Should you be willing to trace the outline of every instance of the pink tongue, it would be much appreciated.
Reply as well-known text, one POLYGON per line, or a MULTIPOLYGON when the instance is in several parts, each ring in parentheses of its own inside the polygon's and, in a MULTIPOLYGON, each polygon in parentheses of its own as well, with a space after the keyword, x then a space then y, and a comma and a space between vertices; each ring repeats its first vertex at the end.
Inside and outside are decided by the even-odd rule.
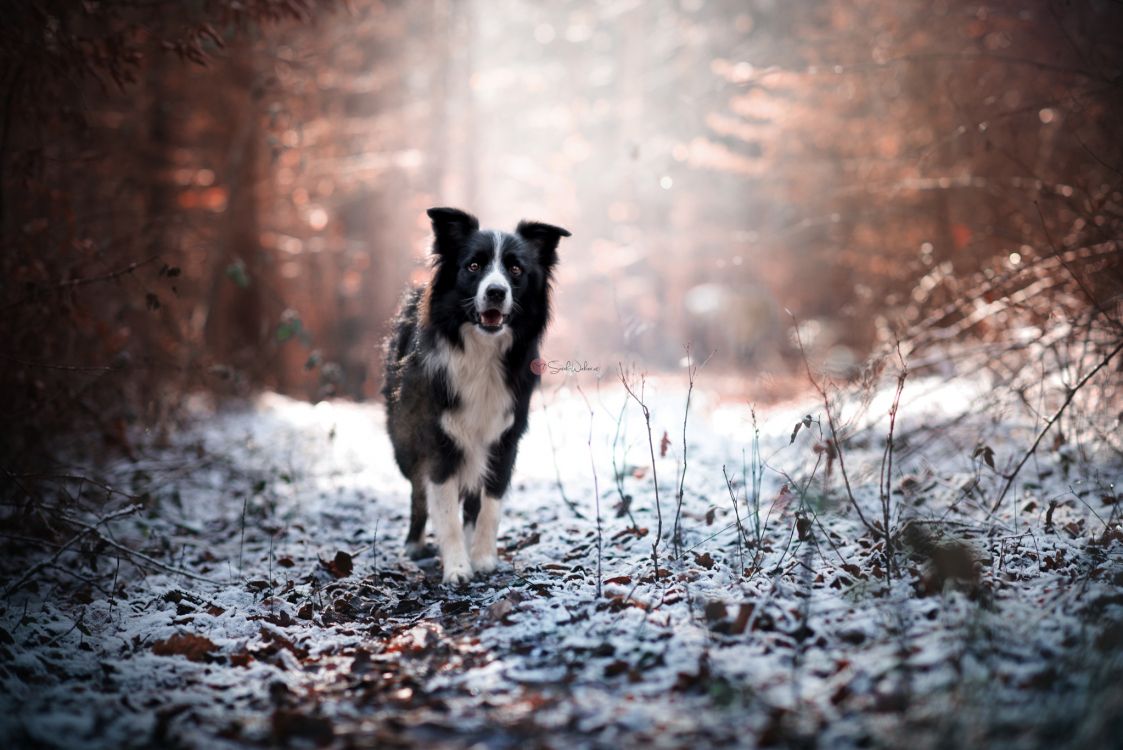
POLYGON ((481 321, 486 325, 490 327, 498 326, 502 321, 502 314, 496 310, 492 310, 481 313, 481 321))

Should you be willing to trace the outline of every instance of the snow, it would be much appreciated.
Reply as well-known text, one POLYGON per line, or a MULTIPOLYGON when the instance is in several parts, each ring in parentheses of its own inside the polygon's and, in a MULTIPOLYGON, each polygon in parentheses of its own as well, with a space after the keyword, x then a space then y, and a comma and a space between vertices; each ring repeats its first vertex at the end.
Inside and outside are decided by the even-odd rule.
MULTIPOLYGON (((178 742, 221 748, 276 742, 381 744, 506 748, 534 741, 563 747, 793 742, 814 738, 825 746, 978 744, 1015 745, 1056 735, 1108 738, 1112 720, 1097 713, 1119 704, 1122 643, 1108 647, 1123 614, 1123 549, 1114 497, 1123 466, 1111 447, 1069 431, 1080 451, 1042 450, 995 515, 989 509, 1002 479, 972 453, 980 440, 994 449, 1000 468, 1016 460, 1039 425, 999 399, 986 382, 909 381, 900 405, 893 484, 894 527, 923 522, 935 540, 955 539, 973 549, 981 572, 978 584, 951 582, 923 595, 926 562, 899 553, 900 576, 879 578, 881 538, 863 527, 844 494, 836 463, 825 486, 827 420, 815 398, 756 412, 760 452, 754 453, 751 408, 704 391, 704 372, 689 413, 681 556, 671 540, 681 467, 685 385, 667 377, 645 383, 657 460, 652 466, 643 416, 619 386, 578 372, 538 396, 500 528, 501 569, 463 589, 442 588, 436 560, 413 563, 401 551, 408 518, 408 486, 393 463, 380 406, 337 402, 312 405, 269 393, 240 406, 215 409, 197 398, 191 419, 169 447, 144 446, 138 460, 104 467, 116 487, 145 498, 142 511, 104 524, 106 536, 204 580, 135 564, 104 549, 96 572, 77 551, 59 562, 96 580, 111 596, 50 568, 7 601, 0 617, 0 740, 5 746, 120 747, 178 742), (153 646, 178 634, 199 635, 215 644, 201 659, 156 654, 153 646), (764 462, 759 493, 763 543, 757 548, 748 493, 755 458, 764 462), (653 576, 652 545, 657 524, 652 467, 659 477, 664 536, 657 552, 666 576, 653 576), (629 517, 618 514, 613 463, 625 469, 620 484, 642 534, 628 533, 629 517), (600 491, 603 596, 598 599, 595 485, 600 491), (338 579, 324 566, 341 550, 353 556, 354 571, 338 579), (723 469, 732 480, 746 537, 740 540, 723 469), (791 441, 792 427, 807 414, 813 421, 791 441), (799 516, 812 520, 805 542, 796 528, 799 516)), ((891 383, 862 398, 839 400, 847 473, 866 518, 879 520, 878 479, 893 390, 891 383)), ((8 581, 48 553, 30 548, 4 563, 8 581)), ((90 498, 84 521, 105 511, 90 498)))

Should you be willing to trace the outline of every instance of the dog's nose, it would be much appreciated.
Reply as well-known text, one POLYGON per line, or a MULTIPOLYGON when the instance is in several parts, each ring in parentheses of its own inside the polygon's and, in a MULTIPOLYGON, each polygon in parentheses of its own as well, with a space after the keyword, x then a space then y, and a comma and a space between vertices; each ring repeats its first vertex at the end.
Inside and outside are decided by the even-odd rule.
POLYGON ((497 285, 493 285, 488 287, 485 294, 487 301, 497 303, 503 302, 506 296, 506 290, 504 287, 497 285))

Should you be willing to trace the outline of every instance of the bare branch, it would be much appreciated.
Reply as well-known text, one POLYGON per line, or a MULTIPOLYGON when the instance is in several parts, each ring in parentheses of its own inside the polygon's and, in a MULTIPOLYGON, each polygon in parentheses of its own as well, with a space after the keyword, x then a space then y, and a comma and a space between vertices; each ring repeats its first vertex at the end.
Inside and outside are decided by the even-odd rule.
POLYGON ((1019 473, 1026 463, 1035 453, 1041 441, 1053 425, 1062 415, 1071 403, 1078 392, 1123 349, 1123 340, 1117 346, 1074 386, 1068 390, 1068 393, 1063 403, 1047 422, 1029 448, 1019 461, 1011 473, 1007 477, 1007 481, 991 509, 992 513, 996 512, 1019 473))

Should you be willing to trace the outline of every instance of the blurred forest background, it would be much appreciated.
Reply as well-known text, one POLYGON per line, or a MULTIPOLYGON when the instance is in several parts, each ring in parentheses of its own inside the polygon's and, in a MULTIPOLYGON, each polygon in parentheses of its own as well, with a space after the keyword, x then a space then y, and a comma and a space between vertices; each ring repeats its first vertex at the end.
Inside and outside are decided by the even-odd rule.
POLYGON ((0 747, 425 747, 653 746, 1116 747, 1123 728, 1123 355, 1123 1, 1038 0, 4 0, 0 5, 0 711, 0 747), (462 206, 498 229, 528 217, 567 227, 544 357, 600 371, 545 374, 502 527, 503 570, 456 592, 440 586, 437 560, 416 565, 399 554, 408 505, 376 405, 382 340, 406 283, 426 278, 432 205, 462 206))
MULTIPOLYGON (((801 370, 789 309, 813 361, 836 377, 855 377, 869 354, 903 339, 917 367, 938 366, 952 355, 930 347, 950 340, 1013 379, 1025 365, 1018 348, 1050 336, 1102 353, 1119 341, 1123 204, 1123 7, 1117 1, 1069 2, 636 0, 428 0, 415 2, 8 0, 0 30, 0 324, 3 466, 19 465, 59 432, 85 431, 126 452, 135 427, 165 429, 189 392, 242 393, 264 387, 309 398, 374 396, 379 386, 379 346, 405 281, 424 277, 430 205, 460 205, 501 229, 529 216, 569 227, 546 358, 584 360, 605 370, 633 360, 652 372, 679 366, 687 342, 737 387, 781 394, 801 370)), ((1065 356, 1053 365, 1080 369, 1089 358, 1065 356)))

